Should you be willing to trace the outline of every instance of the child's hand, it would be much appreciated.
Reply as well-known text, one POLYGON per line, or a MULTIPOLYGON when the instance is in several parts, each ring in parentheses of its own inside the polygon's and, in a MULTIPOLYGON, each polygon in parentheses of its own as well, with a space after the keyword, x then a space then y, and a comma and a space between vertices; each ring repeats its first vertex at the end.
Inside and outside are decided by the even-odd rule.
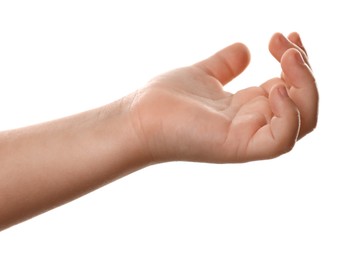
POLYGON ((241 73, 249 63, 249 51, 242 43, 234 44, 220 51, 211 57, 191 66, 175 70, 157 77, 150 82, 147 87, 137 92, 132 104, 132 121, 137 133, 143 144, 143 149, 147 149, 152 158, 153 162, 180 160, 214 162, 243 162, 275 157, 287 152, 293 147, 297 139, 312 131, 316 124, 317 114, 318 95, 314 78, 308 65, 306 53, 300 41, 298 34, 292 33, 288 40, 280 34, 275 34, 270 43, 270 50, 274 57, 281 62, 283 72, 281 78, 272 78, 258 87, 251 87, 232 94, 224 91, 223 86, 241 73))
POLYGON ((150 82, 147 87, 110 104, 68 117, 37 125, 0 133, 0 230, 25 220, 76 198, 120 177, 151 164, 164 161, 179 160, 211 162, 241 162, 271 158, 289 151, 294 145, 297 139, 312 131, 317 121, 318 94, 313 76, 309 67, 306 54, 298 35, 294 33, 287 38, 275 33, 270 43, 270 50, 274 57, 282 63, 282 77, 270 79, 258 87, 251 87, 232 94, 224 91, 223 86, 243 71, 249 63, 249 51, 243 44, 234 44, 222 50, 211 57, 192 66, 175 70, 157 77, 150 82))

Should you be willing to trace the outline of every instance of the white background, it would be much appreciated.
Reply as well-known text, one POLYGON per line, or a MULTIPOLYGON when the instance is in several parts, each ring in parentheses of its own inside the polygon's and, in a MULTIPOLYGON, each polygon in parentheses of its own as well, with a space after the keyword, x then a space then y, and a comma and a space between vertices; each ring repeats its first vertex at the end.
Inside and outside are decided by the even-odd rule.
POLYGON ((281 0, 261 1, 255 0, 243 1, 145 0, 123 1, 15 1, 0 1, 0 129, 4 130, 41 122, 76 113, 114 101, 142 86, 152 77, 171 69, 191 64, 236 41, 244 42, 251 49, 252 59, 250 67, 226 88, 231 91, 261 83, 267 79, 279 75, 280 67, 268 53, 267 44, 272 34, 277 31, 287 34, 292 31, 299 31, 309 53, 320 91, 320 111, 318 128, 314 132, 299 142, 290 153, 273 160, 240 164, 218 165, 177 162, 153 166, 134 173, 75 201, 8 229, 0 233, 0 259, 259 259, 358 259, 358 224, 357 107, 356 97, 357 89, 357 13, 352 1, 285 1, 281 0))

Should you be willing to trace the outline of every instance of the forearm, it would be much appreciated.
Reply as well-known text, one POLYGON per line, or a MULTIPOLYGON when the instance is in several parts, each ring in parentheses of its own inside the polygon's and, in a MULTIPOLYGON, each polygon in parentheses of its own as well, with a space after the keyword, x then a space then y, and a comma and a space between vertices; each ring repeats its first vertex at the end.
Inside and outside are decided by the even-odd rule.
POLYGON ((107 183, 146 165, 148 160, 132 127, 129 110, 130 106, 130 97, 106 106, 69 117, 35 126, 0 133, 0 230, 50 209, 89 192, 107 183))

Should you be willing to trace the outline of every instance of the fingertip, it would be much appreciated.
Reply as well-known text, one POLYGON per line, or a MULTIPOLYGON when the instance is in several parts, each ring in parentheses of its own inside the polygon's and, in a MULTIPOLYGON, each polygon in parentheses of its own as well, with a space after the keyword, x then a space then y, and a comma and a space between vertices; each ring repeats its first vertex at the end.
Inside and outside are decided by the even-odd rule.
POLYGON ((284 65, 284 63, 294 63, 302 65, 305 65, 306 61, 301 52, 295 48, 290 48, 282 55, 280 63, 284 65))
POLYGON ((284 116, 288 114, 297 114, 298 110, 296 106, 289 96, 287 89, 287 87, 283 84, 279 84, 275 86, 274 86, 270 92, 269 97, 271 107, 273 112, 275 116, 280 117, 284 116))
POLYGON ((281 110, 278 106, 279 103, 285 102, 285 99, 289 98, 289 97, 286 86, 285 86, 282 84, 278 84, 272 88, 269 95, 271 102, 271 106, 273 107, 273 111, 276 116, 280 116, 281 114, 281 110))
POLYGON ((293 32, 288 35, 288 39, 293 43, 303 50, 306 54, 307 55, 306 49, 305 48, 302 42, 302 40, 300 34, 297 32, 293 32))
POLYGON ((249 49, 246 45, 240 42, 237 42, 226 48, 231 48, 232 50, 231 49, 232 54, 240 59, 240 64, 242 66, 241 64, 246 64, 245 68, 249 63, 251 58, 251 57, 249 49))
POLYGON ((295 87, 305 86, 307 83, 315 81, 312 71, 305 56, 298 50, 294 48, 290 48, 282 56, 280 63, 281 63, 281 67, 286 79, 288 84, 292 85, 295 87))
POLYGON ((276 32, 276 34, 275 32, 271 38, 271 41, 269 42, 276 43, 280 43, 285 39, 284 35, 280 32, 276 32))
POLYGON ((279 85, 281 86, 276 87, 279 95, 281 99, 284 99, 289 97, 286 87, 282 85, 283 86, 279 85))
POLYGON ((277 84, 272 87, 269 94, 270 96, 274 95, 278 95, 280 98, 284 98, 288 97, 288 93, 287 92, 286 87, 283 82, 278 82, 277 84))
POLYGON ((288 36, 288 39, 293 42, 295 43, 300 42, 300 36, 298 32, 294 31, 295 32, 291 32, 288 36))
POLYGON ((198 67, 210 75, 217 79, 224 85, 230 81, 244 71, 248 65, 250 61, 250 54, 249 50, 245 44, 237 42, 221 50, 210 57, 200 62, 195 64, 194 66, 198 67))
POLYGON ((272 52, 275 48, 276 46, 277 48, 278 44, 280 44, 281 41, 282 43, 282 37, 283 37, 282 33, 277 32, 275 33, 274 33, 270 40, 269 45, 269 49, 271 53, 272 53, 272 52))
POLYGON ((286 38, 282 33, 277 32, 272 36, 270 41, 269 44, 269 50, 270 52, 278 62, 281 58, 287 48, 289 48, 290 44, 288 40, 286 38))

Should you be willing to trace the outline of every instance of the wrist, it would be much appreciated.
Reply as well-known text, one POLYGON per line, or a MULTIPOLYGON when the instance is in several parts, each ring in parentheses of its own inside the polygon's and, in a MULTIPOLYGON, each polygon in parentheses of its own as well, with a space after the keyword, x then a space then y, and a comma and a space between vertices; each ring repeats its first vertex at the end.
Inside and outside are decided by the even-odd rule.
POLYGON ((132 109, 136 94, 133 93, 117 101, 100 108, 99 116, 99 120, 97 123, 101 137, 99 138, 104 142, 103 144, 110 151, 109 157, 114 168, 117 173, 127 174, 149 165, 153 163, 152 156, 147 148, 146 143, 138 131, 132 109))
POLYGON ((139 143, 140 150, 148 164, 161 163, 159 162, 170 161, 168 157, 169 155, 163 147, 166 142, 161 128, 163 127, 164 119, 161 113, 161 106, 157 105, 164 100, 156 100, 154 91, 149 88, 143 88, 135 92, 121 100, 122 105, 124 105, 124 110, 128 111, 128 113, 131 127, 136 139, 139 143))

